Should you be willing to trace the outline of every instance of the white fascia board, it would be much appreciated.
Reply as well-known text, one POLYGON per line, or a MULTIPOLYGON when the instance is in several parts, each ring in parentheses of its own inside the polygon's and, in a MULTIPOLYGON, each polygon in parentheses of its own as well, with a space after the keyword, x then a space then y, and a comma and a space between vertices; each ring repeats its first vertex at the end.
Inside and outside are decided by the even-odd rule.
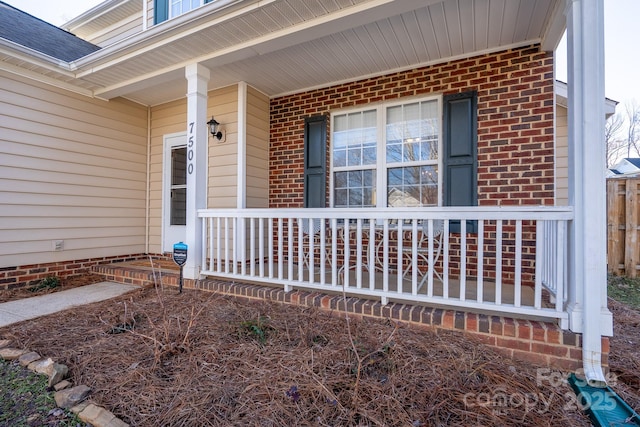
POLYGON ((554 91, 557 96, 560 96, 566 99, 568 98, 568 88, 567 83, 564 82, 560 80, 555 80, 554 85, 554 91))
POLYGON ((605 115, 607 118, 614 114, 615 114, 615 109, 619 102, 608 98, 605 98, 605 115))
POLYGON ((50 71, 63 74, 71 78, 76 78, 75 74, 70 71, 68 63, 38 51, 5 39, 0 38, 0 54, 15 58, 32 65, 45 68, 50 71))

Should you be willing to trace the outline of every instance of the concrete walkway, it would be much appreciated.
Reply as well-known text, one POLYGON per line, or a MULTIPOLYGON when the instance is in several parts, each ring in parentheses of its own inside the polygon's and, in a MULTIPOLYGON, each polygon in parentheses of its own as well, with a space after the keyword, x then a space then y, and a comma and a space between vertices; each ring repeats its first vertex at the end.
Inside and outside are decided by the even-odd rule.
POLYGON ((54 313, 81 305, 102 301, 118 296, 130 291, 138 288, 137 286, 127 285, 110 282, 100 282, 63 291, 2 303, 0 303, 0 327, 54 313))

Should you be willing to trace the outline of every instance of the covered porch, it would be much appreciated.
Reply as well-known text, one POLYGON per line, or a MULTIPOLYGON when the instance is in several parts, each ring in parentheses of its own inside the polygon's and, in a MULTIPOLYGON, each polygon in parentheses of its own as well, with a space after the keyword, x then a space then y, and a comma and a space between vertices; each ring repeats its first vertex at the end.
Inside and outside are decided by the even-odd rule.
MULTIPOLYGON (((341 294, 360 297, 350 311, 412 318, 414 313, 482 334, 495 328, 504 337, 523 339, 513 344, 524 352, 561 352, 554 347, 533 347, 541 341, 565 345, 565 335, 574 342, 563 354, 579 351, 588 382, 603 385, 603 343, 613 331, 606 293, 606 255, 603 0, 264 0, 209 1, 179 16, 149 26, 149 16, 140 9, 141 24, 92 53, 69 62, 32 51, 17 42, 2 41, 3 75, 22 108, 6 107, 17 112, 11 137, 20 149, 41 138, 42 144, 14 156, 10 186, 18 188, 29 178, 37 185, 12 196, 19 209, 4 204, 12 219, 31 214, 19 229, 6 232, 32 256, 20 266, 25 276, 40 261, 53 268, 59 259, 79 269, 84 256, 92 263, 167 253, 180 240, 190 248, 184 271, 189 283, 291 301, 312 300, 325 308, 350 307, 341 294), (554 51, 566 29, 568 37, 567 145, 564 165, 559 167, 554 92, 554 51), (566 208, 558 205, 558 168, 566 174, 566 208), (25 163, 37 151, 47 152, 45 162, 25 163), (85 179, 93 184, 79 196, 74 185, 85 179), (62 163, 70 144, 78 151, 72 162, 62 163), (27 240, 34 225, 39 232, 35 241, 27 240), (210 123, 221 123, 220 133, 208 129, 210 123), (75 169, 75 175, 65 176, 66 167, 75 169), (66 231, 49 234, 53 226, 66 231), (90 106, 91 115, 79 117, 90 106)), ((5 244, 6 267, 16 270, 22 256, 5 244)))
MULTIPOLYGON (((555 2, 536 46, 518 51, 517 55, 530 55, 531 67, 499 62, 515 54, 516 48, 495 60, 507 87, 492 89, 491 78, 473 80, 456 85, 453 75, 429 86, 429 91, 456 92, 479 86, 478 99, 470 95, 470 127, 464 129, 481 142, 468 150, 469 170, 454 172, 461 162, 445 156, 457 147, 444 147, 446 135, 437 137, 438 156, 434 164, 439 188, 434 207, 390 208, 390 166, 384 165, 382 142, 377 147, 379 169, 372 179, 380 191, 355 209, 338 207, 337 174, 359 167, 338 164, 337 135, 337 120, 361 113, 356 109, 358 84, 334 95, 331 89, 310 91, 309 96, 324 100, 324 106, 306 110, 304 119, 291 112, 298 101, 305 105, 305 94, 270 101, 270 143, 280 155, 300 149, 286 145, 303 137, 290 129, 304 126, 304 140, 307 144, 307 130, 318 124, 309 110, 332 120, 317 137, 331 153, 304 145, 304 158, 288 158, 277 164, 272 148, 269 160, 271 170, 281 166, 287 171, 303 170, 303 188, 290 187, 275 195, 273 185, 281 179, 270 177, 268 209, 251 205, 249 146, 242 142, 243 123, 239 121, 239 150, 236 204, 233 209, 212 209, 206 198, 205 155, 201 125, 207 120, 205 100, 209 71, 204 63, 188 65, 188 122, 197 124, 188 136, 194 138, 194 173, 187 177, 186 241, 195 252, 187 265, 188 278, 209 277, 274 284, 286 291, 301 290, 339 293, 377 299, 384 306, 393 300, 524 319, 552 320, 562 329, 583 334, 583 362, 587 377, 594 384, 603 383, 601 338, 612 333, 612 317, 606 308, 605 265, 604 169, 595 171, 594 164, 604 164, 601 138, 604 121, 604 93, 602 79, 602 6, 600 1, 555 2), (566 24, 569 35, 569 208, 554 206, 553 186, 542 177, 526 179, 533 192, 522 191, 515 180, 525 174, 507 167, 492 180, 489 166, 513 149, 544 170, 553 163, 553 151, 545 151, 549 128, 538 134, 532 121, 549 119, 548 102, 533 108, 534 98, 545 99, 551 95, 542 87, 553 79, 540 64, 541 86, 527 93, 526 84, 512 78, 536 68, 536 49, 550 49, 566 24), (456 176, 470 176, 474 184, 457 188, 471 197, 462 203, 456 203, 456 176), (317 160, 331 162, 314 173, 306 162, 315 151, 317 160), (309 197, 311 178, 322 189, 309 197), (476 199, 480 193, 497 192, 495 199, 476 199), (341 104, 332 106, 330 99, 343 95, 341 104), (288 197, 292 188, 295 195, 301 200, 288 197), (353 91, 354 102, 345 98, 353 91)), ((465 63, 466 54, 436 68, 443 74, 447 68, 467 67, 468 73, 486 61, 491 71, 492 55, 465 63)), ((392 120, 386 97, 369 96, 359 102, 372 103, 378 117, 392 120)), ((446 93, 441 99, 417 98, 420 105, 433 102, 440 106, 435 117, 446 117, 451 99, 446 93)), ((389 145, 388 127, 379 124, 372 132, 386 136, 389 145)), ((509 48, 509 44, 497 43, 489 50, 509 48)), ((458 124, 439 124, 454 131, 458 124)), ((365 140, 361 146, 364 159, 367 148, 365 140)), ((408 97, 418 97, 418 91, 408 93, 408 97)), ((412 72, 402 71, 403 80, 412 72)), ((364 75, 353 74, 352 81, 364 75)), ((386 94, 383 86, 377 94, 386 94)))
MULTIPOLYGON (((606 308, 604 157, 603 0, 509 0, 501 2, 454 0, 405 1, 373 0, 334 2, 329 9, 323 1, 301 2, 279 0, 267 2, 213 2, 178 18, 158 25, 128 40, 122 49, 110 49, 76 64, 80 76, 96 85, 94 95, 110 99, 121 95, 150 107, 146 252, 164 252, 170 246, 171 194, 179 192, 184 203, 179 232, 190 251, 184 273, 188 279, 274 284, 285 293, 324 291, 373 298, 382 307, 401 301, 480 313, 549 320, 573 334, 582 334, 584 368, 589 381, 603 383, 601 337, 612 334, 612 319, 606 308), (556 206, 556 162, 553 52, 566 28, 568 35, 568 207, 556 206), (392 170, 412 168, 433 177, 419 182, 432 197, 414 207, 390 208, 392 170), (427 157, 393 156, 416 141, 387 133, 389 124, 409 123, 412 107, 430 112, 420 142, 427 157), (181 140, 183 181, 176 190, 162 184, 168 169, 171 136, 181 140), (339 184, 340 175, 356 171, 367 173, 371 182, 357 205, 337 193, 359 187, 339 184), (346 134, 355 130, 373 137, 359 142, 363 161, 340 163, 350 143, 337 138, 341 120, 346 134), (307 127, 321 129, 316 139, 329 152, 306 146, 307 127), (223 125, 224 137, 209 137, 206 123, 215 116, 223 125), (471 143, 463 147, 447 139, 453 131, 462 130, 471 143), (466 113, 465 123, 447 121, 453 111, 466 113), (466 150, 464 159, 454 159, 457 149, 466 150), (368 125, 350 126, 359 117, 368 125), (468 196, 460 203, 456 189, 468 196), (321 191, 309 191, 311 180, 321 191), (459 109, 453 103, 462 100, 467 103, 459 109)), ((402 191, 416 183, 402 181, 402 191)))

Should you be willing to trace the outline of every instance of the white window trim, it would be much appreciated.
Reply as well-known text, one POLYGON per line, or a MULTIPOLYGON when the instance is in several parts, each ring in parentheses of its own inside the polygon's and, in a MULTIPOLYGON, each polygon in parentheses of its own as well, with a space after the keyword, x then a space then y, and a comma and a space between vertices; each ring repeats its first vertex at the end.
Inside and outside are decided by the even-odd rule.
POLYGON ((334 208, 334 173, 333 150, 333 129, 335 129, 334 120, 335 116, 372 110, 376 110, 377 141, 376 162, 374 168, 358 166, 340 168, 341 171, 372 169, 376 170, 376 208, 387 208, 387 167, 400 167, 412 165, 405 163, 395 163, 388 165, 386 161, 386 141, 385 130, 387 125, 386 120, 386 108, 418 102, 436 101, 439 115, 438 144, 438 159, 432 163, 419 162, 421 165, 432 164, 437 166, 438 174, 438 207, 443 205, 443 138, 443 106, 442 95, 431 96, 415 98, 404 98, 390 102, 366 105, 359 108, 354 108, 331 111, 331 130, 329 138, 330 162, 329 174, 330 186, 330 206, 334 208))
POLYGON ((179 14, 174 16, 172 13, 173 8, 172 7, 172 0, 168 0, 167 6, 168 8, 168 15, 167 13, 168 18, 166 19, 172 19, 185 14, 202 6, 206 3, 203 2, 206 0, 199 0, 199 5, 190 10, 186 12, 183 12, 179 14))

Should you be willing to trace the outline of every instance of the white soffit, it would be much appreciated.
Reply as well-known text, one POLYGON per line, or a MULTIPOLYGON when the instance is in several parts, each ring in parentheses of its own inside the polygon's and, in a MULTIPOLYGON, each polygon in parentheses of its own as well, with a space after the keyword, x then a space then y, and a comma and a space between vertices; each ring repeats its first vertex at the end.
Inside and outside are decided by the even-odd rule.
POLYGON ((561 0, 273 0, 269 2, 251 3, 252 8, 235 8, 224 14, 208 13, 207 4, 190 15, 152 27, 148 34, 154 36, 147 39, 140 37, 139 48, 135 48, 130 39, 79 60, 77 74, 86 87, 100 87, 95 94, 106 98, 124 96, 146 105, 153 105, 181 97, 183 74, 172 84, 168 84, 188 63, 199 62, 211 69, 210 88, 226 86, 243 80, 271 97, 397 70, 519 46, 540 43, 548 32, 561 0))

